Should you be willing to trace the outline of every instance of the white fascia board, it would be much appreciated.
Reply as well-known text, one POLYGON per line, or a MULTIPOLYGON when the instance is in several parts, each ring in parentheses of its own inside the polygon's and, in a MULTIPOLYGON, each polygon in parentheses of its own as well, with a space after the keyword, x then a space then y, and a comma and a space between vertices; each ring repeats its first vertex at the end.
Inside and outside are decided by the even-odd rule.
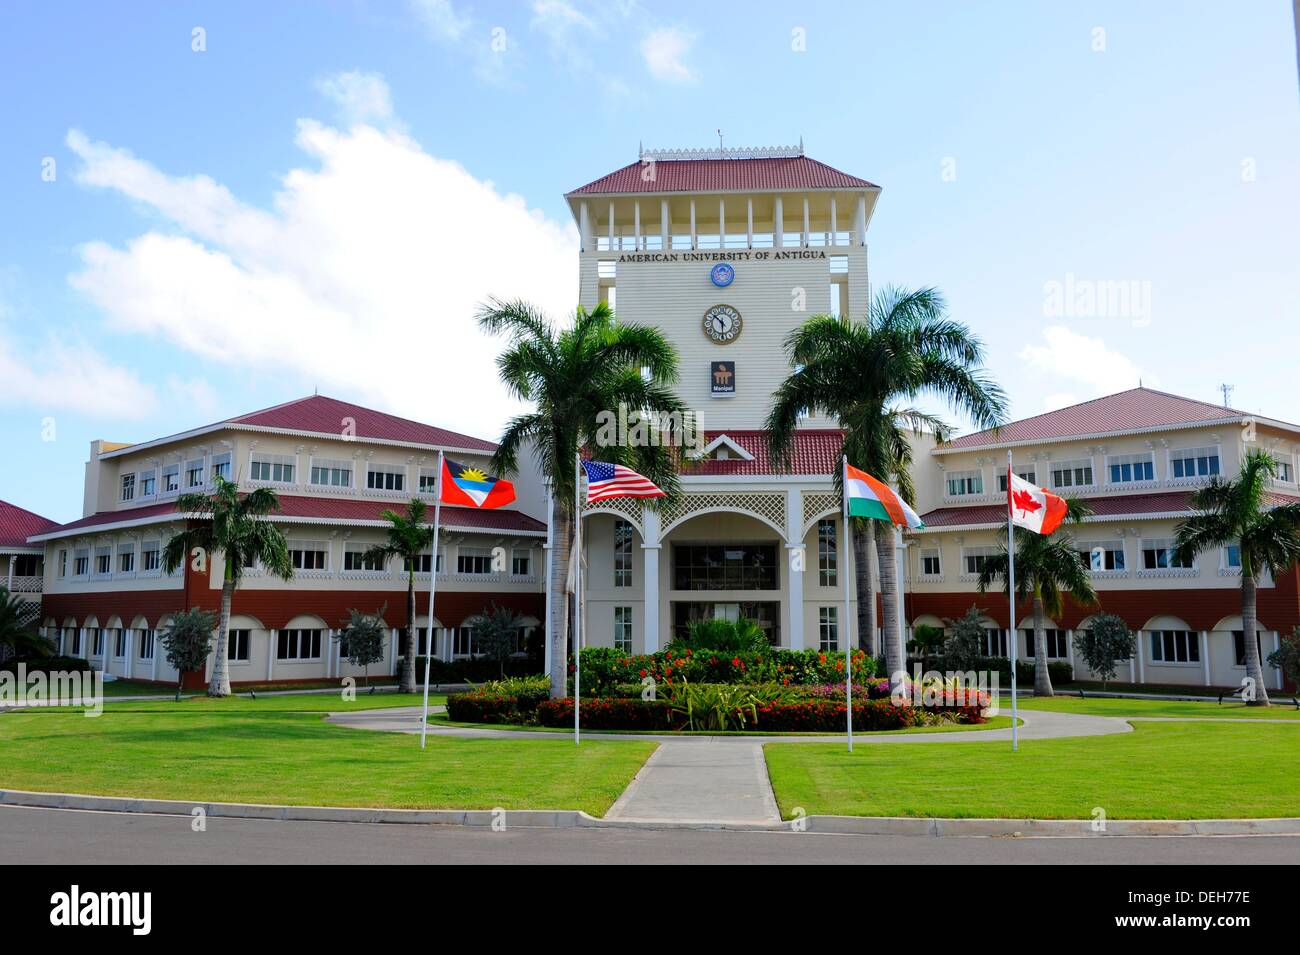
MULTIPOLYGON (((1194 512, 1188 511, 1156 512, 1134 514, 1104 515, 1090 515, 1084 518, 1082 523, 1112 523, 1116 522, 1185 519, 1194 512)), ((960 524, 926 527, 910 532, 920 534, 931 534, 958 531, 997 529, 1005 528, 1008 523, 1004 520, 992 522, 960 524)), ((925 515, 921 515, 923 521, 925 515)))
MULTIPOLYGON (((342 435, 335 433, 323 433, 236 423, 221 423, 166 437, 131 445, 101 454, 99 460, 121 456, 169 444, 182 442, 224 430, 229 430, 280 435, 320 441, 330 440, 343 441, 342 435)), ((466 455, 492 455, 491 451, 465 448, 448 445, 439 445, 357 436, 347 443, 369 444, 466 455)))
POLYGON ((1073 435, 1052 436, 1016 441, 993 441, 989 443, 957 447, 937 446, 929 451, 933 455, 943 455, 1011 448, 1101 440, 1108 438, 1133 436, 1146 434, 1213 427, 1240 426, 1247 417, 1257 426, 1273 427, 1300 434, 1300 426, 1272 419, 1248 415, 1239 415, 1230 417, 1185 423, 1073 435))

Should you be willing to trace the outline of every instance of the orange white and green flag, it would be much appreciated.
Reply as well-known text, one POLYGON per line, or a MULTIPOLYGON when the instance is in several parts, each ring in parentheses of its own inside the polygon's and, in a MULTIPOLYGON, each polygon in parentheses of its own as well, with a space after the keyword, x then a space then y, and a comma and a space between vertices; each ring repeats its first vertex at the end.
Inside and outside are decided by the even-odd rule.
POLYGON ((913 509, 906 504, 898 494, 884 483, 851 465, 846 465, 845 482, 845 493, 848 499, 848 513, 853 516, 886 521, 898 526, 913 529, 924 528, 923 522, 913 509))

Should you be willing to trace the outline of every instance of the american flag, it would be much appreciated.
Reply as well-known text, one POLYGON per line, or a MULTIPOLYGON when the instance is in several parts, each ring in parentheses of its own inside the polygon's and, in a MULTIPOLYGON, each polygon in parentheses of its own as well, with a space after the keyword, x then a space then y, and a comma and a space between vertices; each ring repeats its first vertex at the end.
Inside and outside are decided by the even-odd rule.
POLYGON ((648 479, 636 471, 621 465, 595 461, 582 461, 588 480, 587 503, 618 497, 648 498, 665 496, 665 492, 648 479))

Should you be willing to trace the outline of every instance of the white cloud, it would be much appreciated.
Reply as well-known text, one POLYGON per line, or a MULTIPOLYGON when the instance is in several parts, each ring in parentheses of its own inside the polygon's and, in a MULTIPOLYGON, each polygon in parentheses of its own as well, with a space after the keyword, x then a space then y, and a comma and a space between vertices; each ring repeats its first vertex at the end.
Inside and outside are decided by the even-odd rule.
POLYGON ((533 14, 530 27, 546 36, 553 53, 570 61, 575 65, 588 63, 588 58, 584 55, 584 43, 601 32, 593 19, 565 0, 535 0, 532 6, 533 14))
POLYGON ((1058 392, 1047 395, 1043 402, 1043 412, 1052 411, 1078 404, 1080 400, 1074 393, 1066 392, 1058 392))
POLYGON ((458 12, 451 0, 411 0, 412 6, 420 19, 435 38, 446 42, 458 42, 468 31, 472 24, 472 18, 458 12))
POLYGON ((382 75, 355 70, 333 74, 322 78, 316 84, 318 90, 338 105, 341 119, 348 125, 374 123, 386 125, 391 124, 394 114, 389 86, 382 75))
POLYGON ((641 51, 647 67, 655 78, 669 82, 686 83, 693 82, 696 78, 695 73, 683 62, 683 58, 690 50, 694 43, 694 36, 674 28, 657 29, 647 35, 642 42, 641 51))
MULTIPOLYGON (((1088 386, 1087 399, 1136 387, 1142 375, 1141 369, 1126 356, 1112 349, 1101 338, 1092 338, 1075 333, 1065 326, 1055 325, 1043 329, 1044 344, 1027 344, 1019 353, 1019 358, 1054 381, 1076 383, 1088 386)), ((1072 393, 1062 392, 1051 397, 1069 404, 1078 400, 1072 393)))
POLYGON ((0 403, 29 406, 42 413, 69 411, 102 418, 140 419, 155 411, 154 390, 140 380, 134 371, 111 363, 85 342, 70 343, 52 336, 35 347, 24 345, 0 332, 0 380, 6 384, 0 391, 0 403))
POLYGON ((171 397, 180 404, 204 417, 212 416, 216 413, 219 403, 218 394, 209 382, 200 378, 183 379, 175 375, 169 375, 167 381, 167 386, 171 397))
POLYGON ((562 318, 575 306, 573 272, 578 239, 571 223, 556 223, 452 161, 433 157, 405 134, 359 126, 343 132, 306 119, 299 124, 297 143, 315 162, 287 173, 269 211, 249 206, 207 176, 173 177, 122 150, 70 132, 67 143, 84 160, 78 182, 121 192, 162 216, 174 227, 151 230, 119 247, 95 240, 83 246, 83 267, 70 282, 105 311, 112 328, 166 340, 211 361, 252 369, 303 394, 306 382, 386 410, 486 437, 495 437, 506 417, 518 409, 499 386, 494 361, 503 343, 482 335, 472 321, 473 310, 489 295, 527 298, 562 318))

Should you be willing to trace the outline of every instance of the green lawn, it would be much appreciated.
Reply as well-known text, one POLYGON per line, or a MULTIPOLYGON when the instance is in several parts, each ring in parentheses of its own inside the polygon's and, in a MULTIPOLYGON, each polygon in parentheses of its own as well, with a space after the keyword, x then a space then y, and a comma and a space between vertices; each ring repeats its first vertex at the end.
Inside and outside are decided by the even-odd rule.
MULTIPOLYGON (((125 696, 175 696, 175 687, 157 684, 136 682, 121 680, 103 682, 103 693, 105 698, 125 696)), ((187 690, 183 693, 192 693, 197 691, 187 690)))
POLYGON ((1300 727, 1239 723, 1135 723, 1132 734, 1021 742, 1018 754, 1005 742, 904 745, 865 745, 848 754, 842 745, 770 743, 764 747, 770 776, 783 816, 790 817, 796 806, 811 814, 886 816, 1092 818, 1094 807, 1102 807, 1109 818, 1223 818, 1300 816, 1300 727))
MULTIPOLYGON (((178 702, 171 698, 114 702, 107 707, 114 714, 135 713, 181 714, 215 712, 266 713, 286 713, 291 712, 318 713, 417 706, 422 704, 422 694, 379 693, 369 694, 361 691, 352 702, 343 700, 340 693, 307 693, 276 695, 260 695, 255 699, 242 692, 237 695, 216 698, 203 695, 184 697, 178 702)), ((446 695, 430 693, 429 701, 430 707, 446 704, 446 695)))
MULTIPOLYGON (((1017 706, 1029 710, 1046 710, 1090 715, 1123 717, 1134 716, 1204 718, 1275 719, 1300 720, 1300 710, 1289 704, 1283 705, 1277 702, 1269 707, 1251 707, 1236 701, 1219 704, 1209 702, 1166 700, 1140 700, 1109 698, 1081 698, 1074 696, 1062 695, 1048 698, 1021 697, 1017 706)), ((1003 693, 1000 701, 1001 711, 1010 713, 1010 696, 1003 693)))
MULTIPOLYGON (((596 730, 583 727, 581 731, 582 735, 593 734, 612 736, 630 735, 719 736, 812 736, 843 737, 843 732, 814 732, 810 731, 790 732, 736 731, 698 731, 596 730)), ((1011 718, 1008 714, 990 718, 986 723, 974 725, 960 724, 950 724, 883 731, 855 731, 854 736, 921 734, 978 731, 1010 728, 1011 718)), ((430 714, 429 721, 430 725, 462 728, 527 731, 540 733, 573 735, 572 727, 543 727, 534 725, 473 723, 450 721, 444 713, 430 714)))
POLYGON ((581 809, 598 816, 607 810, 655 748, 653 743, 619 740, 593 740, 576 747, 566 739, 479 740, 432 737, 422 752, 416 736, 349 729, 325 723, 321 715, 287 710, 277 698, 274 709, 253 709, 271 700, 182 703, 171 709, 151 703, 117 703, 96 719, 66 711, 17 712, 0 716, 0 786, 17 789, 207 801, 415 808, 581 809))

